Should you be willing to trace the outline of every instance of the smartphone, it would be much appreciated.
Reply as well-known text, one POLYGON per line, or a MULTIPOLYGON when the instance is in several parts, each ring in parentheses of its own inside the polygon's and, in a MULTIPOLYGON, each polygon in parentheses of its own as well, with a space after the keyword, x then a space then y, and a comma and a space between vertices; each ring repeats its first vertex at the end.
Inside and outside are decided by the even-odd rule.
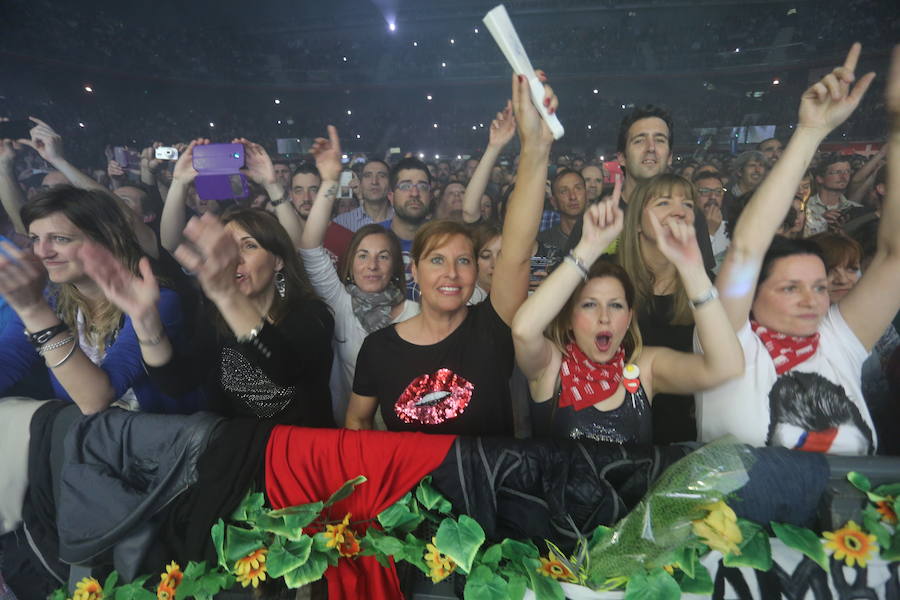
POLYGON ((0 139, 10 139, 14 140, 30 138, 30 130, 35 127, 35 123, 26 119, 24 120, 13 120, 0 122, 0 139))
POLYGON ((159 147, 155 149, 155 158, 158 160, 177 160, 179 156, 178 150, 173 147, 159 147))
POLYGON ((617 175, 623 176, 621 165, 618 161, 607 161, 603 163, 604 172, 605 172, 603 181, 604 183, 613 184, 615 183, 615 176, 617 175))
POLYGON ((192 165, 199 173, 195 180, 195 185, 199 198, 206 200, 221 200, 233 198, 246 198, 249 194, 249 188, 246 176, 238 171, 245 165, 244 152, 244 145, 239 144, 212 144, 195 146, 193 150, 192 165))
POLYGON ((353 175, 352 171, 343 171, 341 174, 339 184, 339 191, 338 198, 352 198, 352 192, 349 186, 351 180, 353 175))
POLYGON ((530 260, 530 282, 534 283, 542 281, 546 276, 554 262, 552 258, 541 256, 532 256, 530 260), (537 274, 542 272, 544 274, 537 274))
POLYGON ((277 153, 285 155, 298 154, 302 154, 301 140, 296 138, 281 138, 276 140, 277 153))
POLYGON ((116 146, 113 150, 115 160, 124 170, 133 169, 140 169, 140 159, 139 155, 136 151, 131 150, 124 146, 116 146))

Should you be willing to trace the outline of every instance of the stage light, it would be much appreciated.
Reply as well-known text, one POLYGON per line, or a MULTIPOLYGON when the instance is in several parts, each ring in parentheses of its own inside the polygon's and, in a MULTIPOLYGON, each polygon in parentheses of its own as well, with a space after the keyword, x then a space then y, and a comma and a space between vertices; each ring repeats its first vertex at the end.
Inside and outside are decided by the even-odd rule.
POLYGON ((588 130, 591 130, 592 129, 592 125, 590 124, 588 124, 587 127, 588 130))
POLYGON ((342 160, 348 160, 348 155, 346 154, 342 154, 342 160))
POLYGON ((391 21, 388 25, 388 27, 389 31, 394 32, 396 31, 396 24, 392 22, 391 21))
POLYGON ((479 30, 476 26, 474 29, 474 33, 477 34, 479 33, 479 30))
POLYGON ((422 159, 426 158, 425 157, 424 153, 419 152, 421 153, 419 153, 419 158, 422 159))
POLYGON ((457 155, 457 160, 461 160, 462 158, 462 156, 461 155, 457 155))
POLYGON ((347 112, 347 115, 352 115, 352 111, 348 109, 346 112, 347 112))
POLYGON ((605 160, 605 156, 603 155, 602 155, 599 157, 601 161, 604 161, 605 160))
POLYGON ((361 139, 361 135, 360 134, 356 134, 356 139, 361 139))
POLYGON ((479 123, 479 127, 483 128, 484 126, 484 124, 483 123, 479 123))
POLYGON ((776 78, 776 79, 773 80, 772 84, 774 85, 778 85, 780 84, 780 80, 776 78))
POLYGON ((214 122, 209 122, 209 127, 212 128, 215 126, 214 122))
POLYGON ((593 93, 596 94, 600 93, 599 92, 599 90, 595 88, 594 90, 593 88, 593 93))
POLYGON ((455 39, 451 38, 450 40, 450 44, 453 45, 455 44, 455 39))
POLYGON ((86 125, 82 122, 78 122, 78 126, 81 128, 84 128, 85 126, 86 125))
POLYGON ((343 62, 348 62, 348 57, 344 56, 342 58, 343 62))
POLYGON ((429 101, 433 100, 432 99, 432 94, 431 96, 430 94, 426 96, 426 99, 429 101))
POLYGON ((433 128, 438 128, 438 123, 434 123, 433 126, 433 128))
POLYGON ((445 68, 446 66, 446 62, 442 62, 441 65, 442 68, 445 68))
POLYGON ((477 126, 475 125, 473 125, 472 128, 473 130, 477 130, 477 126))
POLYGON ((281 103, 280 99, 276 98, 275 100, 274 98, 274 104, 279 105, 281 103))
POLYGON ((85 85, 84 87, 84 91, 88 93, 93 93, 93 89, 92 86, 88 85, 85 85))
POLYGON ((736 47, 734 51, 735 53, 739 53, 740 52, 740 48, 738 47, 736 47))
POLYGON ((413 41, 412 44, 415 47, 419 46, 418 45, 417 41, 413 41))
POLYGON ((279 120, 278 119, 277 124, 281 125, 279 124, 282 124, 282 122, 283 121, 279 120))
POLYGON ((440 159, 440 155, 439 154, 435 154, 434 156, 435 160, 439 160, 440 159))

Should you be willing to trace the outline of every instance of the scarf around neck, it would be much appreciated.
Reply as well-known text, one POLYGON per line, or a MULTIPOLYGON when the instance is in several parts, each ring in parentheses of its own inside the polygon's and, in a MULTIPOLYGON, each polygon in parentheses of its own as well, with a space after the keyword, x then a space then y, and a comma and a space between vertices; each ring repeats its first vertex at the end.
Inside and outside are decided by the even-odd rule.
POLYGON ((561 387, 559 407, 571 406, 578 411, 605 400, 614 394, 622 381, 625 355, 625 348, 621 346, 609 362, 600 364, 594 362, 572 341, 567 345, 560 372, 561 387))
POLYGON ((755 321, 751 320, 751 327, 754 333, 760 338, 773 361, 777 376, 787 372, 808 359, 816 353, 819 342, 819 333, 804 337, 785 334, 768 329, 755 321))
POLYGON ((368 334, 388 326, 392 321, 390 314, 392 308, 404 300, 405 296, 403 291, 391 284, 384 290, 380 292, 364 292, 355 284, 347 284, 347 291, 351 295, 352 309, 355 316, 368 334))

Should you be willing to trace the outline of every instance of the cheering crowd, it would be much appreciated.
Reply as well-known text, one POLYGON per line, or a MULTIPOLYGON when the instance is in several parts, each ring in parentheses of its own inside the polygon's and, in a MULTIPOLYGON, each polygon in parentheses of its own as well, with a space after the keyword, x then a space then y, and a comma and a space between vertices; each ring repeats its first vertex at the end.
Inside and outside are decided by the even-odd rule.
MULTIPOLYGON (((670 114, 656 105, 638 106, 621 118, 614 162, 553 153, 553 137, 533 104, 526 79, 513 76, 510 100, 491 121, 483 155, 473 159, 425 163, 418 155, 344 156, 339 130, 330 126, 301 160, 286 160, 251 139, 215 140, 243 145, 247 197, 211 201, 198 192, 195 153, 212 140, 166 141, 180 151, 177 160, 157 159, 155 141, 126 165, 110 154, 106 172, 86 174, 72 164, 53 125, 33 116, 30 138, 0 140, 0 199, 3 207, 0 280, 0 414, 33 414, 45 398, 65 399, 89 415, 117 407, 131 411, 186 415, 205 410, 230 419, 260 419, 284 425, 530 438, 576 439, 628 445, 708 442, 728 434, 747 444, 849 455, 900 454, 900 339, 896 327, 900 301, 900 50, 894 50, 886 90, 887 142, 866 159, 819 151, 821 142, 857 109, 875 75, 855 73, 861 47, 855 43, 845 61, 804 92, 791 139, 769 139, 726 161, 699 156, 672 169, 675 132, 670 114), (506 154, 517 136, 518 154, 506 154)), ((539 70, 549 113, 564 104, 539 70)))

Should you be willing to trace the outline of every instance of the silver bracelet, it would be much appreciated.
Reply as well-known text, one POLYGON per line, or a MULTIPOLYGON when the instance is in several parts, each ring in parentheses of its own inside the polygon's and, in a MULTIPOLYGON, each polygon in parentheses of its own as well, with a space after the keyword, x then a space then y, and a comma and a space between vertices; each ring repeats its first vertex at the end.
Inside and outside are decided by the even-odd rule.
POLYGON ((75 337, 71 335, 57 342, 50 344, 46 344, 42 346, 38 349, 38 354, 41 356, 50 351, 55 349, 60 348, 74 341, 75 337))
POLYGON ((579 272, 583 280, 588 280, 588 270, 582 260, 574 254, 574 251, 570 251, 570 252, 563 260, 573 265, 579 272))
POLYGON ((689 304, 692 309, 695 310, 712 301, 720 297, 715 286, 711 286, 707 292, 701 296, 695 299, 689 299, 689 304))
POLYGON ((73 343, 71 348, 64 358, 57 363, 52 365, 48 365, 49 369, 54 369, 64 364, 74 353, 79 344, 73 343))

